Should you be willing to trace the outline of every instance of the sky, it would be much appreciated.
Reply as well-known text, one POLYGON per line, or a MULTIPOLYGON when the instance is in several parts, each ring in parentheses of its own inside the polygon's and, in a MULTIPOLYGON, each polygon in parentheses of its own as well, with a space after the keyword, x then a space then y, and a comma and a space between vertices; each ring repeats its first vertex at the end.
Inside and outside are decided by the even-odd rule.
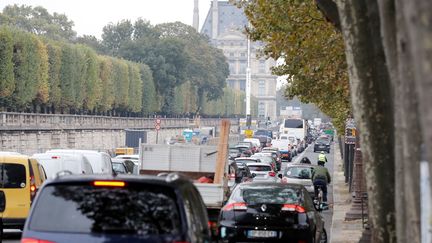
MULTIPOLYGON (((2 11, 5 6, 13 4, 23 4, 33 6, 41 6, 45 8, 52 14, 53 12, 62 13, 66 15, 68 19, 73 21, 75 25, 74 30, 80 35, 93 35, 100 39, 102 28, 110 22, 115 23, 123 19, 129 19, 133 21, 141 17, 142 18, 150 21, 153 25, 161 23, 180 21, 186 24, 192 25, 193 17, 194 0, 0 0, 0 10, 2 11)), ((206 17, 211 4, 211 0, 199 0, 200 26, 202 25, 206 17)))

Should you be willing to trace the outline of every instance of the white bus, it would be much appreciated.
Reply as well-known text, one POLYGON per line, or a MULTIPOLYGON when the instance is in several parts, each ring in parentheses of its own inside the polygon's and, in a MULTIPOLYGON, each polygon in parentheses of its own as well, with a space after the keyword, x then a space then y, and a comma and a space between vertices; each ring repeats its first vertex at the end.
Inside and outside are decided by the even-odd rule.
POLYGON ((281 125, 280 126, 280 135, 286 135, 295 136, 297 139, 304 140, 307 135, 307 129, 308 125, 305 119, 284 119, 281 125))

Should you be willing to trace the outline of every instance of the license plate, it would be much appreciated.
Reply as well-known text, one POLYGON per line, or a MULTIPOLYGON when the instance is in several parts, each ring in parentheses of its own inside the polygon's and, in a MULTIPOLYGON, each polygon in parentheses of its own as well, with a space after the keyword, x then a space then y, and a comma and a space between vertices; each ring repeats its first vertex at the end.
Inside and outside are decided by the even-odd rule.
POLYGON ((325 146, 321 145, 320 144, 319 148, 325 148, 325 146))
POLYGON ((273 238, 277 237, 277 231, 272 231, 254 230, 249 230, 248 233, 248 238, 273 238))

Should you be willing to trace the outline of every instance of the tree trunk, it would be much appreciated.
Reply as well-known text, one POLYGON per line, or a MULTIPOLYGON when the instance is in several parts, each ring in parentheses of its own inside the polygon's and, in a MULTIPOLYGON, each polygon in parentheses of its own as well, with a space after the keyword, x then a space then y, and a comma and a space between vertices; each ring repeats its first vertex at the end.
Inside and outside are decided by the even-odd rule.
POLYGON ((381 40, 378 7, 376 0, 359 1, 353 0, 338 1, 338 5, 344 39, 345 43, 354 115, 361 131, 361 141, 363 150, 366 154, 365 166, 369 203, 372 237, 372 242, 396 242, 395 226, 394 177, 394 132, 392 100, 390 78, 385 62, 385 56, 381 40))
MULTIPOLYGON (((402 1, 400 10, 405 17, 406 24, 409 42, 410 44, 408 47, 413 57, 412 64, 414 68, 415 80, 417 84, 417 88, 419 105, 419 113, 422 115, 418 117, 420 121, 424 143, 426 148, 432 148, 432 120, 432 113, 430 107, 432 103, 432 48, 432 29, 431 25, 432 21, 432 15, 431 11, 432 7, 432 2, 428 0, 420 0, 418 1, 402 1)), ((426 155, 429 162, 430 174, 432 174, 432 152, 430 149, 426 149, 426 155)))

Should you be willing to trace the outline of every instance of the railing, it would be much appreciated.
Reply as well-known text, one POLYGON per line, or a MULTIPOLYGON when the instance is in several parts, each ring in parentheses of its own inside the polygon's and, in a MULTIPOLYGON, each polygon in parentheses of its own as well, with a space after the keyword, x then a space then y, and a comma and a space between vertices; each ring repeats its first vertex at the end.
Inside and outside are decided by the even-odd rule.
MULTIPOLYGON (((75 129, 124 129, 128 128, 143 129, 154 129, 155 125, 155 118, 140 118, 118 117, 79 115, 48 114, 22 113, 0 112, 0 130, 15 130, 19 129, 26 130, 75 129)), ((161 128, 185 128, 195 124, 195 120, 187 118, 161 118, 161 128)), ((218 126, 220 123, 220 119, 205 119, 201 118, 199 123, 203 126, 218 126)), ((238 119, 230 119, 233 125, 238 124, 238 119)))

